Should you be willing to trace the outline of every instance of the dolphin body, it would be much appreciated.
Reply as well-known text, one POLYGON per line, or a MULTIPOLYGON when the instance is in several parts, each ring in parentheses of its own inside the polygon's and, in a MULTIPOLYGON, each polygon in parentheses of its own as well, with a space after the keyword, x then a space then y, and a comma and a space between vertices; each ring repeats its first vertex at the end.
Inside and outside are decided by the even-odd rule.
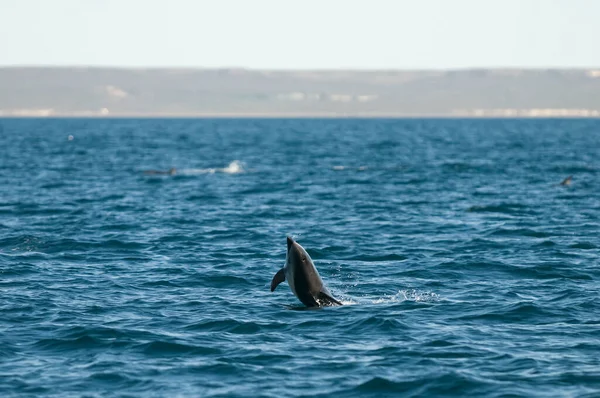
POLYGON ((309 307, 315 307, 341 305, 343 304, 333 297, 323 283, 317 270, 314 265, 312 260, 304 248, 290 237, 287 237, 287 249, 286 262, 283 268, 278 271, 273 278, 271 284, 271 293, 282 282, 287 280, 292 291, 302 303, 309 307))
POLYGON ((146 170, 145 169, 144 174, 149 175, 175 175, 177 172, 176 168, 172 168, 167 171, 157 170, 146 170))

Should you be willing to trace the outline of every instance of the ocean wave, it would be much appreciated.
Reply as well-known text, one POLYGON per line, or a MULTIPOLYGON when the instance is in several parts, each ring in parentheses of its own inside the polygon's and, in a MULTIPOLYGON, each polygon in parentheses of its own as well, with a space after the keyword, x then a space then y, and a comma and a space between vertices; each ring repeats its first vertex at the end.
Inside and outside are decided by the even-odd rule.
POLYGON ((488 380, 474 378, 474 377, 456 372, 443 372, 420 377, 408 378, 404 380, 394 380, 379 376, 373 377, 366 381, 350 389, 345 390, 337 393, 344 396, 393 396, 400 394, 405 397, 420 396, 434 396, 455 395, 459 393, 464 396, 466 394, 470 396, 479 395, 485 395, 494 384, 488 380))
POLYGON ((192 355, 196 356, 201 355, 218 355, 222 353, 221 349, 205 346, 199 346, 174 342, 164 341, 153 341, 133 347, 134 349, 142 351, 145 355, 154 356, 171 356, 178 357, 186 355, 192 355))
MULTIPOLYGON (((16 253, 23 256, 42 256, 64 252, 83 251, 88 252, 94 249, 118 249, 133 250, 145 248, 146 244, 140 242, 111 239, 92 241, 81 240, 66 238, 59 239, 47 238, 42 236, 28 235, 19 235, 17 236, 0 239, 0 251, 8 255, 16 253)), ((114 225, 112 229, 121 229, 121 227, 116 227, 114 225)), ((99 226, 99 230, 104 229, 99 226)))
POLYGON ((496 213, 510 215, 535 214, 535 211, 529 208, 527 205, 518 203, 501 203, 503 204, 491 205, 476 205, 472 206, 467 209, 468 212, 479 213, 496 213))

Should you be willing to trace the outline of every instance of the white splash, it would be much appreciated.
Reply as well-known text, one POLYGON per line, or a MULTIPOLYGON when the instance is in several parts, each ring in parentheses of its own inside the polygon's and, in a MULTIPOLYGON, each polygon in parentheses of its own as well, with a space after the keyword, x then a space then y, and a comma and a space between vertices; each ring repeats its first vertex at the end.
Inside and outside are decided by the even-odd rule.
POLYGON ((222 169, 221 168, 222 172, 230 174, 235 174, 244 172, 244 170, 243 166, 241 162, 237 160, 233 160, 226 168, 222 169))
POLYGON ((369 167, 364 165, 357 167, 352 167, 340 165, 336 165, 331 168, 336 171, 351 170, 364 171, 368 169, 369 167))
POLYGON ((245 172, 245 169, 242 162, 238 160, 233 160, 227 167, 223 168, 216 168, 194 169, 186 169, 178 170, 177 174, 186 175, 211 174, 219 173, 232 174, 237 174, 245 172))
POLYGON ((422 302, 434 302, 439 300, 439 295, 435 293, 431 292, 421 292, 414 290, 402 290, 395 294, 387 297, 376 299, 372 301, 373 304, 392 303, 396 303, 405 301, 422 302))

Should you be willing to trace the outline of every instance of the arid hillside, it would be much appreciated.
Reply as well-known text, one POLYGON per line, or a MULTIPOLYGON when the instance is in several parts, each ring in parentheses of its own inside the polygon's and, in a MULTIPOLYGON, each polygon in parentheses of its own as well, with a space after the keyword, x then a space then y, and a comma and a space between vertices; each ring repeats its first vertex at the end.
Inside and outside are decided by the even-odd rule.
POLYGON ((380 116, 403 117, 433 116, 448 117, 484 117, 488 116, 527 117, 565 116, 600 117, 600 69, 556 70, 484 69, 437 71, 280 71, 233 69, 144 69, 45 67, 0 67, 0 116, 310 116, 380 116))

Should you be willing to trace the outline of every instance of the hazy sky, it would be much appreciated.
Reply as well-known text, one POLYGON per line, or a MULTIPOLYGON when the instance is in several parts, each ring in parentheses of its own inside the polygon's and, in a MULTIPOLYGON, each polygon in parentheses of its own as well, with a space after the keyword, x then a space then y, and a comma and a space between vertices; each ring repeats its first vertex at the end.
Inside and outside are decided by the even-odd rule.
POLYGON ((444 68, 481 67, 600 67, 600 0, 238 0, 0 0, 0 65, 81 65, 288 68, 444 68))

